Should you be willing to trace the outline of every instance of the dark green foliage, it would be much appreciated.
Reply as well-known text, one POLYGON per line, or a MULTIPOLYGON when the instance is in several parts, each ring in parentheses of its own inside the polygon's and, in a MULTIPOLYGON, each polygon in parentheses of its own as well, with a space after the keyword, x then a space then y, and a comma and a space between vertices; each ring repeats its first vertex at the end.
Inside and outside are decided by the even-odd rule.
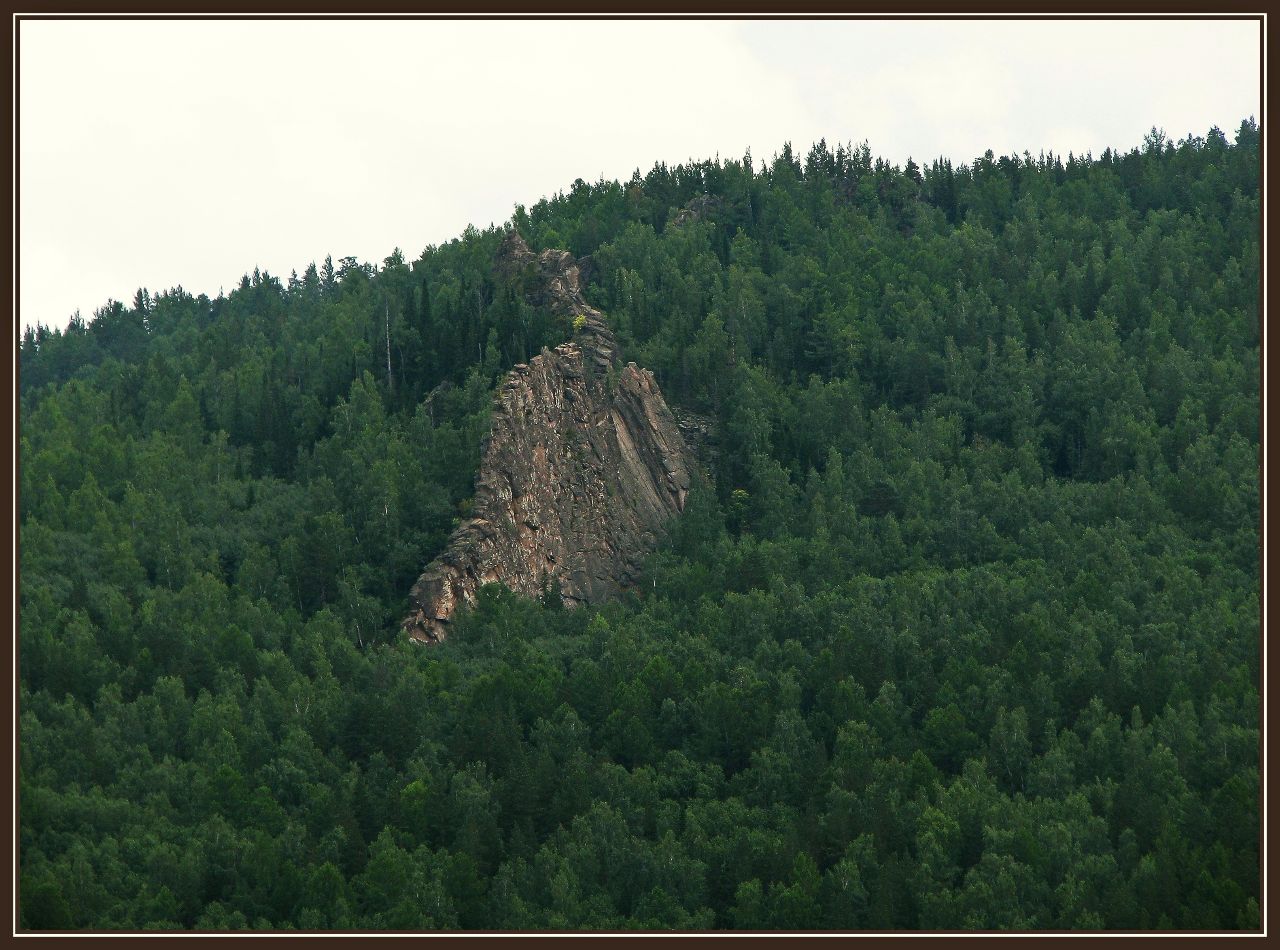
POLYGON ((783 153, 761 171, 747 159, 658 168, 627 183, 583 184, 512 218, 531 243, 593 256, 590 296, 616 326, 631 358, 655 371, 669 399, 719 419, 719 467, 624 602, 578 611, 488 588, 441 648, 414 647, 397 630, 410 584, 467 509, 495 378, 564 332, 490 270, 500 233, 473 231, 409 264, 398 251, 377 267, 346 258, 287 281, 256 273, 217 301, 176 290, 107 307, 61 332, 29 331, 21 341, 21 925, 30 928, 760 929, 1251 928, 1259 927, 1259 132, 1246 122, 1232 144, 1220 133, 1085 159, 1024 155, 896 169, 857 147, 783 153))

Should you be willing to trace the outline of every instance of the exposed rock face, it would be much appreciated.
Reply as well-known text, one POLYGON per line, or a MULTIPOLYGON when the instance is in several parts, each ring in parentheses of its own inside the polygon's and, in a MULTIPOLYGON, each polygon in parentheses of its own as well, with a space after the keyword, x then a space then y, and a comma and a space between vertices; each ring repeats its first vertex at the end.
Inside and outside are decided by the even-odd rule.
POLYGON ((713 417, 691 411, 687 409, 671 406, 672 415, 683 438, 690 451, 700 464, 703 474, 710 478, 712 472, 716 469, 719 458, 719 439, 717 427, 713 417))
POLYGON ((676 212, 669 223, 669 227, 680 228, 692 221, 701 220, 718 210, 721 205, 720 199, 712 196, 703 195, 692 198, 687 205, 676 212))
POLYGON ((667 521, 682 510, 697 465, 651 373, 619 360, 617 341, 598 313, 581 296, 579 263, 566 252, 549 250, 535 256, 514 231, 503 243, 498 268, 523 281, 529 298, 574 321, 574 338, 512 369, 496 393, 491 428, 477 479, 471 519, 458 526, 441 556, 429 565, 411 591, 411 611, 403 625, 413 639, 431 644, 446 638, 451 615, 463 604, 473 602, 482 583, 498 582, 528 597, 556 590, 567 606, 598 602, 634 584, 642 558, 651 550, 667 521))

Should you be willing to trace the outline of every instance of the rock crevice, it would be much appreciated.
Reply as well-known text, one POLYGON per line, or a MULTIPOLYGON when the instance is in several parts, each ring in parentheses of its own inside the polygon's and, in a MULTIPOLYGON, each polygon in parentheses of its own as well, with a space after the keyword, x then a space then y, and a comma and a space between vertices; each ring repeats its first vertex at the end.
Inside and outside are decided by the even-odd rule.
POLYGON ((528 299, 566 318, 574 328, 572 339, 512 368, 498 388, 470 518, 457 527, 441 555, 428 566, 410 592, 411 608, 402 625, 412 639, 431 644, 446 638, 451 617, 464 604, 473 603, 481 585, 495 581, 527 597, 555 591, 566 606, 599 602, 634 585, 644 556, 654 547, 669 519, 682 511, 698 466, 651 372, 621 361, 616 339, 599 312, 587 304, 580 289, 580 263, 565 251, 532 252, 514 231, 499 251, 498 270, 523 284, 528 299))

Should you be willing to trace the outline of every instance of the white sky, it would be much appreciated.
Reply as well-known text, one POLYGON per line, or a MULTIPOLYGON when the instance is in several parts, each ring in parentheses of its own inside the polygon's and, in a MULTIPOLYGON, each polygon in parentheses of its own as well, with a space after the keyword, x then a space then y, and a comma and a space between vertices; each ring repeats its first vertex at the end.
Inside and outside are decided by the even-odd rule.
POLYGON ((22 324, 64 325, 78 307, 87 320, 109 297, 129 302, 140 285, 156 292, 176 285, 215 297, 257 266, 283 279, 330 254, 380 262, 398 245, 410 260, 473 223, 482 228, 581 179, 628 178, 634 169, 714 156, 770 158, 788 139, 802 156, 813 141, 869 143, 873 154, 898 162, 946 157, 964 163, 985 152, 1100 152, 1108 146, 1130 149, 1155 124, 1175 139, 1219 125, 1230 139, 1242 118, 1260 115, 1259 27, 1257 21, 519 21, 45 21, 20 23, 20 314, 22 324))

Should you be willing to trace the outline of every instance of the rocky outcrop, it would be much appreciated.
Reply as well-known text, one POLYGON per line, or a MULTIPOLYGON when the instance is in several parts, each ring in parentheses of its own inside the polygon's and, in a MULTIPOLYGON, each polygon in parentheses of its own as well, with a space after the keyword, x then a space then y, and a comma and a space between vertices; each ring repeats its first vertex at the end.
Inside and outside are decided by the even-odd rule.
POLYGON ((403 626, 413 639, 430 644, 445 639, 453 612, 474 600, 480 586, 494 581, 528 597, 556 591, 567 606, 599 602, 635 584, 643 557, 652 549, 670 518, 682 510, 698 466, 651 372, 620 361, 617 342, 600 313, 585 302, 580 291, 580 264, 568 252, 547 250, 536 256, 513 231, 499 251, 499 270, 523 286, 527 298, 565 317, 573 328, 572 339, 512 369, 497 390, 490 432, 477 479, 471 517, 456 529, 442 554, 429 565, 411 591, 411 611, 403 626))
POLYGON ((708 217, 720 208, 721 202, 718 197, 703 195, 692 198, 688 203, 673 214, 668 226, 674 228, 680 228, 693 221, 698 221, 708 217))
POLYGON ((693 456, 700 464, 701 471, 709 480, 717 467, 719 459, 719 442, 718 429, 713 417, 670 405, 671 412, 683 439, 693 456))

